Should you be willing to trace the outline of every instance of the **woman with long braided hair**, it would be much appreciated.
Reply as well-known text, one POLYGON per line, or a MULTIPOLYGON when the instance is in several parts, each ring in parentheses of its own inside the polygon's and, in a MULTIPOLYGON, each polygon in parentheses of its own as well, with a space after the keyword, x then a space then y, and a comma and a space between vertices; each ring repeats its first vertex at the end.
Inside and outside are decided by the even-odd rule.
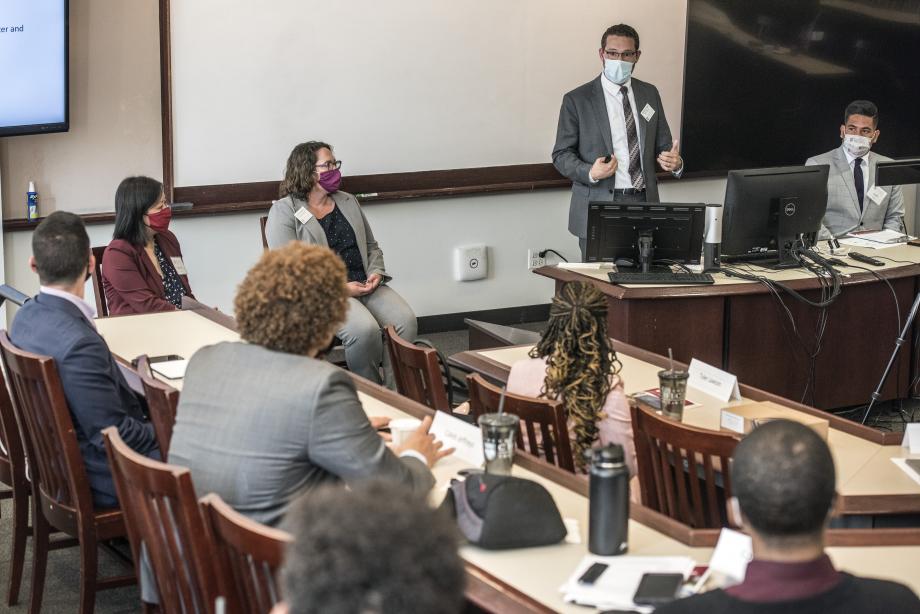
POLYGON ((530 352, 530 359, 519 361, 512 366, 507 385, 509 392, 530 396, 562 400, 568 419, 576 468, 583 471, 585 467, 584 452, 599 444, 617 443, 623 446, 631 474, 635 474, 635 453, 629 409, 619 374, 621 365, 607 334, 607 306, 605 297, 591 285, 579 282, 566 283, 552 301, 548 325, 540 341, 530 352))

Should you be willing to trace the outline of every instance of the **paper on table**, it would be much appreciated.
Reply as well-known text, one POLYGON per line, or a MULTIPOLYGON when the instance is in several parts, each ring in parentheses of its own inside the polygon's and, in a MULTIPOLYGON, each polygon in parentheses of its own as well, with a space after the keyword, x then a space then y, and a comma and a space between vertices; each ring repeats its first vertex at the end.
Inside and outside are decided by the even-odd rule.
POLYGON ((150 365, 153 371, 168 379, 180 379, 184 378, 185 373, 188 360, 186 359, 167 361, 154 363, 150 365))
POLYGON ((846 237, 840 239, 839 243, 852 247, 866 248, 879 250, 898 246, 904 243, 888 243, 871 240, 860 237, 846 237))
POLYGON ((429 433, 433 435, 444 444, 444 449, 455 448, 455 455, 476 467, 481 467, 484 463, 482 437, 481 430, 477 427, 442 411, 436 411, 429 433))
POLYGON ((606 557, 587 555, 581 561, 572 575, 560 589, 564 594, 563 599, 567 602, 594 606, 600 609, 623 609, 650 612, 652 608, 643 608, 633 603, 633 597, 644 573, 682 573, 686 579, 693 570, 695 562, 687 557, 651 557, 629 556, 606 557), (587 569, 596 562, 607 564, 609 566, 593 585, 581 585, 577 581, 587 569))
POLYGON ((904 471, 909 477, 919 484, 920 484, 920 472, 916 469, 910 466, 907 461, 910 460, 920 460, 920 459, 895 458, 891 458, 891 461, 904 471))
POLYGON ((848 233, 847 238, 856 238, 873 243, 897 244, 906 242, 910 237, 901 232, 890 229, 884 229, 879 231, 857 232, 848 233))

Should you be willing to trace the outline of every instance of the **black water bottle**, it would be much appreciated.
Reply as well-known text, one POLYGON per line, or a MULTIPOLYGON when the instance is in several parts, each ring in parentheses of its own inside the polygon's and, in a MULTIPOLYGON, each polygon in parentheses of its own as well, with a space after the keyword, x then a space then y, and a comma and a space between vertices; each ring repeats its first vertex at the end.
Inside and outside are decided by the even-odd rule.
POLYGON ((589 524, 589 551, 596 555, 607 556, 624 554, 628 548, 629 490, 629 473, 625 463, 623 446, 611 444, 589 450, 586 455, 590 467, 589 524))

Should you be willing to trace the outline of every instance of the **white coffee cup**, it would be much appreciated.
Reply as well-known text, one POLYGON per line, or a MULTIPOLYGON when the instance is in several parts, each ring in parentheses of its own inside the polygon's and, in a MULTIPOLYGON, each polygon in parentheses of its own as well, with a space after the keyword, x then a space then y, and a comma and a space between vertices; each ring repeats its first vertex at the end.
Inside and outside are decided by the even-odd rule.
POLYGON ((414 418, 404 418, 402 419, 394 419, 389 422, 389 427, 392 439, 392 445, 396 446, 400 446, 412 433, 418 429, 421 424, 421 420, 414 418))

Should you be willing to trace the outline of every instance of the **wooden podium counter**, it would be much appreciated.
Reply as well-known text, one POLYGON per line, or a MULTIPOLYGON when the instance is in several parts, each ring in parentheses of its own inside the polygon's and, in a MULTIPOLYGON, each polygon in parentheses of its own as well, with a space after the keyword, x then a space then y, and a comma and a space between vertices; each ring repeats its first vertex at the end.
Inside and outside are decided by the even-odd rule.
MULTIPOLYGON (((887 259, 885 267, 873 267, 842 257, 844 261, 862 268, 842 267, 843 285, 841 294, 827 310, 827 325, 815 363, 814 388, 803 399, 811 363, 795 336, 790 318, 766 286, 716 273, 714 286, 621 286, 608 283, 606 270, 578 270, 543 267, 534 272, 555 280, 557 292, 564 282, 581 281, 593 284, 608 297, 608 334, 619 341, 664 355, 673 347, 675 359, 689 363, 693 357, 731 372, 749 385, 824 409, 867 403, 883 373, 900 331, 899 317, 903 323, 917 291, 920 272, 920 248, 905 245, 882 250, 860 249, 856 251, 887 259), (887 284, 863 268, 868 268, 892 285, 887 284), (897 310, 891 289, 897 296, 897 310)), ((882 400, 908 396, 912 370, 911 347, 905 344, 883 390, 882 400)), ((756 274, 780 281, 814 301, 820 298, 819 280, 802 270, 767 271, 758 267, 756 274)), ((810 346, 814 344, 816 324, 821 311, 782 294, 800 336, 810 346)))

